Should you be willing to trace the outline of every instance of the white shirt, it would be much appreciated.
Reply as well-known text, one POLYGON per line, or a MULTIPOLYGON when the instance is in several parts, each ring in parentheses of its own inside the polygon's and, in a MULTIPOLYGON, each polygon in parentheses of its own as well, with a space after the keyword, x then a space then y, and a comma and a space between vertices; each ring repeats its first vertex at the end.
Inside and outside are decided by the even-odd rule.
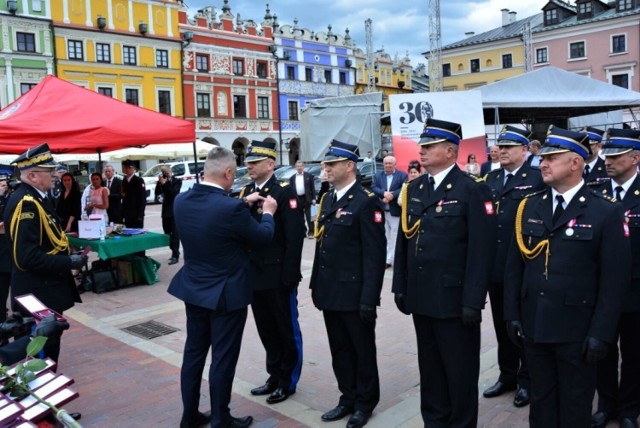
POLYGON ((302 196, 305 195, 304 178, 304 173, 300 173, 300 174, 296 173, 295 184, 296 188, 296 192, 298 196, 302 196))
POLYGON ((431 177, 433 177, 435 182, 434 187, 434 189, 438 189, 437 188, 444 179, 449 172, 457 165, 455 163, 451 165, 451 166, 444 170, 431 177))
POLYGON ((515 177, 517 173, 522 166, 521 164, 520 166, 513 170, 514 171, 509 171, 505 169, 504 170, 505 174, 504 178, 503 185, 506 184, 507 175, 510 174, 514 177, 515 177))
POLYGON ((340 190, 335 190, 336 197, 336 201, 340 200, 341 197, 345 195, 350 188, 356 183, 356 180, 354 179, 355 180, 340 190))
POLYGON ((572 199, 584 184, 584 180, 581 180, 579 184, 572 188, 561 194, 556 190, 552 187, 553 209, 554 213, 557 205, 557 201, 556 196, 558 195, 562 195, 564 199, 563 208, 566 208, 572 199))
POLYGON ((632 177, 624 183, 620 184, 615 181, 615 180, 611 179, 612 188, 614 192, 612 196, 616 196, 617 198, 615 191, 616 187, 620 186, 624 189, 620 192, 620 198, 623 199, 627 192, 630 187, 636 178, 637 174, 633 174, 635 175, 632 177))

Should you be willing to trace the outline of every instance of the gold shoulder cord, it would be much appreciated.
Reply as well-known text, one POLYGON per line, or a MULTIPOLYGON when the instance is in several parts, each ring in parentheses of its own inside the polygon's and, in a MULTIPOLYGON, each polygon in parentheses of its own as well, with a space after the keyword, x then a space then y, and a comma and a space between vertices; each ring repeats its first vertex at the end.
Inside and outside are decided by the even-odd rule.
POLYGON ((528 198, 524 198, 518 206, 515 222, 515 230, 517 243, 522 255, 527 259, 532 260, 539 256, 545 250, 545 278, 548 278, 548 264, 550 252, 550 245, 548 239, 543 240, 536 245, 533 249, 528 249, 524 242, 522 231, 522 220, 523 212, 528 198))
POLYGON ((325 228, 324 224, 320 229, 319 226, 319 220, 325 198, 329 192, 325 192, 320 200, 315 220, 314 221, 314 238, 318 240, 321 240, 324 233, 325 228))
POLYGON ((405 235, 406 239, 411 239, 417 233, 419 228, 421 224, 421 220, 419 218, 411 228, 408 227, 408 216, 407 209, 409 202, 407 198, 408 188, 408 182, 403 184, 401 191, 401 198, 403 202, 401 209, 402 209, 401 217, 402 223, 402 230, 405 235))
MULTIPOLYGON (((47 236, 54 248, 46 254, 53 255, 63 252, 68 252, 69 246, 68 238, 64 232, 57 224, 53 223, 53 227, 50 223, 45 210, 40 203, 35 200, 32 196, 27 195, 17 204, 16 209, 11 220, 10 229, 10 234, 13 241, 13 253, 14 261, 19 270, 24 270, 20 266, 16 256, 18 243, 16 226, 22 214, 22 206, 25 201, 33 202, 38 210, 38 214, 40 219, 41 225, 43 225, 47 236)), ((41 228, 40 245, 42 245, 42 230, 41 228)))
POLYGON ((246 187, 243 187, 240 192, 238 198, 241 199, 243 198, 245 193, 246 187))

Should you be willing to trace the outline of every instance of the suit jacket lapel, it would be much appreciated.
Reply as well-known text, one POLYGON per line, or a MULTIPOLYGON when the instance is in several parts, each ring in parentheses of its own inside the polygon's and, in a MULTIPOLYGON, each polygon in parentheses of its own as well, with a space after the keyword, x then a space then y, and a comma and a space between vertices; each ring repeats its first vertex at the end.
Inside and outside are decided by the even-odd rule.
MULTIPOLYGON (((539 203, 536 209, 536 213, 543 222, 548 231, 553 229, 552 218, 553 213, 552 194, 549 188, 543 196, 542 195, 541 203, 539 203)), ((523 221, 527 221, 526 219, 523 221)))

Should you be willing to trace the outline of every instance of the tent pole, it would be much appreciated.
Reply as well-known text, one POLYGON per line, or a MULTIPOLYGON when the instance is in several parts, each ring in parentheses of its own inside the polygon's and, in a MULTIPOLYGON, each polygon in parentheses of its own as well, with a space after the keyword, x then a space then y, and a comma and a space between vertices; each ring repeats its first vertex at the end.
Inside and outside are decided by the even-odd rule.
POLYGON ((196 173, 196 183, 199 183, 199 175, 198 161, 196 145, 196 141, 194 141, 193 144, 193 148, 194 158, 196 173))
POLYGON ((101 152, 102 154, 102 149, 98 148, 97 150, 98 156, 98 161, 97 168, 99 173, 101 174, 103 169, 102 163, 101 152))

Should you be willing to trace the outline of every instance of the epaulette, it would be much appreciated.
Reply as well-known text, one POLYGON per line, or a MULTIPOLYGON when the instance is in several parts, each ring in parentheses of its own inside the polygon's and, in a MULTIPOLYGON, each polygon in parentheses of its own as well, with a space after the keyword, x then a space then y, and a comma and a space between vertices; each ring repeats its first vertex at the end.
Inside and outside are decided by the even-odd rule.
POLYGON ((464 175, 470 179, 477 183, 482 183, 485 181, 483 177, 479 177, 471 174, 462 174, 464 175))
POLYGON ((375 193, 371 191, 366 188, 363 188, 363 189, 367 195, 367 196, 372 197, 376 196, 375 195, 375 193))
POLYGON ((525 195, 525 198, 527 198, 539 195, 540 194, 544 193, 549 189, 544 189, 525 195))
POLYGON ((290 183, 286 181, 281 181, 280 184, 281 187, 285 187, 289 185, 290 183))
POLYGON ((610 181, 610 177, 599 177, 594 180, 586 183, 588 187, 589 186, 596 186, 601 185, 610 181))
POLYGON ((497 174, 503 171, 503 169, 502 168, 498 168, 490 171, 486 174, 485 173, 485 177, 487 177, 492 174, 497 174))
POLYGON ((617 199, 608 195, 602 193, 596 190, 590 189, 590 193, 601 198, 606 200, 612 203, 616 203, 617 201, 617 199))

